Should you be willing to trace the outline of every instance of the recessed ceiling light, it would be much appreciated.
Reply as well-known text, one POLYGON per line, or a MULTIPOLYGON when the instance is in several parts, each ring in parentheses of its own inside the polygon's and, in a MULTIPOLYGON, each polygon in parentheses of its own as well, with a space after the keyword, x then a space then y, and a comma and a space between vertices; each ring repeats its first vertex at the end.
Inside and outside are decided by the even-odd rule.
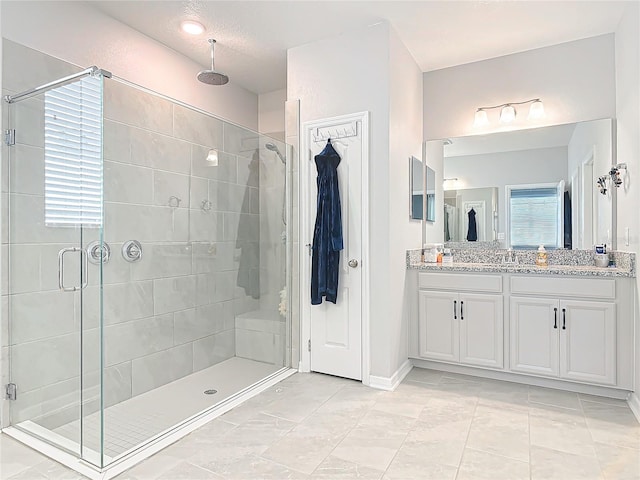
POLYGON ((193 35, 197 35, 201 34, 205 31, 205 27, 200 23, 196 21, 192 20, 186 20, 181 22, 181 29, 186 33, 193 35))

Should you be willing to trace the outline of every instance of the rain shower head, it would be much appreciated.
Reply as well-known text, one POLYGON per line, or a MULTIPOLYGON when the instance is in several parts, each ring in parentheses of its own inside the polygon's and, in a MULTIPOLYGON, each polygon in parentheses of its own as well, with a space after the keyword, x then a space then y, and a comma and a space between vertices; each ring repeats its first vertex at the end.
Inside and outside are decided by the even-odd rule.
POLYGON ((272 143, 266 143, 265 146, 268 150, 275 152, 281 160, 282 162, 286 164, 286 160, 285 159, 281 153, 276 145, 272 143))
POLYGON ((229 81, 229 77, 221 73, 215 71, 214 62, 214 45, 217 41, 213 39, 208 39, 211 46, 211 70, 204 70, 198 73, 197 78, 200 81, 206 84, 213 85, 226 85, 229 81))

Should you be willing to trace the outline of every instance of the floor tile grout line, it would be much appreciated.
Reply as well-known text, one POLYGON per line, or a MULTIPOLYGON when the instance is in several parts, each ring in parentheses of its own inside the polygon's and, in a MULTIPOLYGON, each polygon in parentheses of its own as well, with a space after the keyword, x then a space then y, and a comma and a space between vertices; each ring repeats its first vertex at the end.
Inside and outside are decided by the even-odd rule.
POLYGON ((354 429, 358 426, 361 419, 368 413, 373 410, 373 406, 378 402, 374 402, 368 409, 364 410, 360 414, 355 423, 340 439, 332 449, 323 459, 313 471, 311 475, 316 472, 320 465, 328 458, 332 455, 335 450, 354 429))
POLYGON ((531 405, 529 393, 529 389, 527 386, 527 406, 528 404, 527 413, 528 435, 528 462, 529 480, 533 480, 532 454, 531 431, 531 405))
POLYGON ((457 480, 464 457, 468 442, 470 434, 474 421, 476 414, 479 401, 478 397, 476 395, 476 399, 471 420, 467 433, 465 440, 463 449, 462 454, 458 463, 458 467, 457 467, 455 479, 457 480))

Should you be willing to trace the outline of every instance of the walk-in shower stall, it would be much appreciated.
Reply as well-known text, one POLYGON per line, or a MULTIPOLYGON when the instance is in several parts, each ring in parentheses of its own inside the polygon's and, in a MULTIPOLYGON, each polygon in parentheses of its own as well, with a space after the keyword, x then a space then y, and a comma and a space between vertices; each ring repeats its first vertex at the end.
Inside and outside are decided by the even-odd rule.
POLYGON ((5 42, 5 59, 20 58, 19 74, 10 66, 4 66, 4 129, 7 133, 3 153, 2 214, 3 314, 8 367, 5 425, 73 455, 100 470, 182 426, 238 400, 239 396, 283 375, 290 365, 290 327, 288 302, 290 230, 287 184, 287 145, 132 84, 96 67, 80 72, 72 66, 10 42, 5 42))

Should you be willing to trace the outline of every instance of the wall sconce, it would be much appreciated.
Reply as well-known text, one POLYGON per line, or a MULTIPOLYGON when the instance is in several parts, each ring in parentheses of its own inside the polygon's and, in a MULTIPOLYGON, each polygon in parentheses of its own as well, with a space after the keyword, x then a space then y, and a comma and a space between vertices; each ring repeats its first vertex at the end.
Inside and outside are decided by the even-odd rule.
POLYGON ((621 169, 626 171, 627 167, 626 163, 620 163, 613 166, 610 170, 607 175, 599 176, 596 182, 601 194, 606 195, 607 189, 607 181, 610 180, 612 185, 618 189, 623 183, 623 179, 621 177, 621 169))
POLYGON ((206 158, 206 162, 207 166, 218 166, 218 151, 214 149, 210 149, 206 158))
POLYGON ((521 102, 511 102, 495 106, 483 107, 478 108, 475 114, 474 126, 478 127, 486 125, 489 123, 487 112, 489 110, 500 108, 500 123, 509 123, 515 120, 517 112, 514 105, 523 105, 531 103, 528 116, 528 119, 538 119, 544 116, 544 106, 541 99, 537 98, 521 102))

